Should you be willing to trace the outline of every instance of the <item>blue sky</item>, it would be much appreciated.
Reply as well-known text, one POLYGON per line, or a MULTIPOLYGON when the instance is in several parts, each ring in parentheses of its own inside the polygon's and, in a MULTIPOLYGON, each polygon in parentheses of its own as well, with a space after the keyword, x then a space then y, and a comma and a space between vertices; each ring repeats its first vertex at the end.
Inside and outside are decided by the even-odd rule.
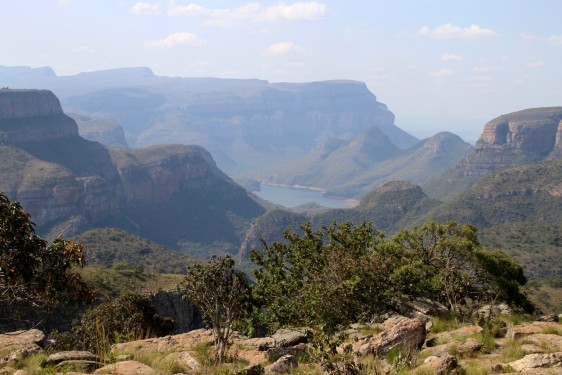
POLYGON ((162 0, 158 1, 52 0, 5 0, 0 3, 0 66, 51 66, 60 76, 79 72, 133 66, 148 66, 158 75, 192 77, 206 76, 236 78, 258 78, 276 82, 303 82, 332 79, 352 79, 366 82, 371 91, 397 115, 397 125, 418 136, 428 136, 439 130, 450 130, 471 141, 478 136, 485 121, 505 113, 532 107, 562 105, 562 1, 556 0, 322 0, 314 1, 162 0))

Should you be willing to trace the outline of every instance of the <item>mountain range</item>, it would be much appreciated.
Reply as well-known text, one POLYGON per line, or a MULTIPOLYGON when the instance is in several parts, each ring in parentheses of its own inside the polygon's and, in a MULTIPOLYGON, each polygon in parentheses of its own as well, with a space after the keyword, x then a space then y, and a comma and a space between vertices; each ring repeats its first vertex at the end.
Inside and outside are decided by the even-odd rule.
POLYGON ((230 175, 241 175, 289 162, 307 154, 314 147, 332 138, 350 140, 369 128, 376 127, 400 149, 408 149, 419 140, 394 125, 394 115, 368 89, 365 83, 345 80, 304 83, 275 83, 254 79, 185 78, 155 76, 149 68, 131 68, 83 73, 72 76, 59 77, 49 68, 0 67, 0 81, 2 85, 14 88, 40 88, 52 90, 60 99, 65 112, 96 118, 112 119, 123 128, 128 145, 135 147, 172 143, 197 144, 210 151, 220 168, 230 175))
POLYGON ((40 232, 50 238, 63 234, 70 236, 95 227, 118 227, 173 249, 196 255, 202 246, 206 255, 211 244, 216 252, 236 252, 244 232, 250 221, 264 213, 265 209, 249 196, 247 192, 217 168, 210 154, 200 146, 162 145, 136 149, 115 148, 109 149, 96 142, 86 140, 79 136, 76 122, 64 114, 57 98, 52 92, 44 90, 23 90, 1 89, 0 95, 0 191, 4 191, 11 199, 19 201, 31 215, 40 232))
MULTIPOLYGON (((244 261, 250 248, 260 247, 260 238, 270 241, 282 240, 283 229, 310 221, 315 228, 337 221, 372 221, 374 226, 390 234, 427 220, 472 222, 480 229, 484 246, 501 247, 523 262, 531 277, 562 277, 559 233, 562 228, 561 185, 562 107, 530 109, 501 116, 487 123, 474 149, 452 133, 440 133, 421 142, 394 126, 394 116, 361 82, 333 81, 304 84, 277 84, 254 80, 186 79, 154 76, 148 69, 131 69, 88 73, 58 78, 50 69, 0 68, 0 77, 12 77, 5 82, 12 87, 31 81, 51 85, 64 95, 62 104, 73 111, 65 114, 56 95, 46 90, 0 89, 0 191, 21 202, 37 225, 39 232, 51 239, 59 235, 72 236, 94 228, 116 227, 107 238, 137 235, 165 247, 197 258, 219 253, 237 254, 244 261), (282 208, 270 209, 271 205, 255 198, 218 167, 213 158, 230 167, 229 172, 259 180, 323 187, 334 193, 361 198, 359 205, 352 209, 324 209, 302 207, 294 212, 282 208), (209 146, 179 144, 189 140, 209 146), (172 140, 177 144, 157 144, 172 140), (144 142, 150 146, 138 148, 144 142)), ((125 259, 130 264, 139 264, 124 256, 114 257, 97 249, 96 256, 104 266, 125 259)), ((144 244, 135 257, 158 253, 161 259, 170 259, 169 254, 144 244)), ((130 244, 144 240, 126 240, 130 244)), ((152 268, 164 268, 155 262, 152 268)))

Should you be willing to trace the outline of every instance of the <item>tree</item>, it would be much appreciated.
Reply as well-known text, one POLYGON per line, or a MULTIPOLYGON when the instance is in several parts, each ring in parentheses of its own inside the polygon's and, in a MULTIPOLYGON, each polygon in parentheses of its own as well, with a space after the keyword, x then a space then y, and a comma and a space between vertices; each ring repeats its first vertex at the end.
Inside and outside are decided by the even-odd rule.
POLYGON ((91 299, 94 295, 81 281, 79 274, 72 269, 73 265, 84 266, 84 254, 82 245, 76 242, 59 238, 50 244, 35 233, 34 224, 18 202, 11 202, 4 193, 0 193, 0 302, 6 305, 13 305, 12 309, 24 305, 49 309, 61 302, 66 303, 74 301, 91 299))
POLYGON ((444 303, 453 311, 457 311, 468 301, 481 301, 501 299, 529 310, 532 306, 519 288, 527 282, 520 264, 501 251, 490 252, 479 245, 476 227, 470 224, 459 224, 452 222, 441 224, 430 221, 423 225, 409 230, 401 230, 382 248, 384 256, 392 259, 392 270, 390 274, 390 283, 397 295, 420 296, 444 303))
POLYGON ((445 304, 456 313, 469 302, 479 302, 501 299, 529 310, 531 306, 519 288, 526 282, 521 265, 500 251, 489 252, 480 246, 475 227, 469 224, 446 223, 441 225, 431 221, 419 227, 401 231, 389 240, 385 239, 383 233, 373 230, 371 223, 367 222, 357 225, 348 222, 314 231, 308 223, 300 227, 300 234, 290 228, 285 231, 285 242, 263 243, 263 249, 250 251, 250 259, 258 265, 254 272, 257 284, 254 289, 254 295, 259 304, 263 324, 273 328, 280 326, 320 325, 327 331, 334 331, 338 325, 374 318, 403 297, 425 297, 445 304))
POLYGON ((251 306, 251 290, 247 279, 244 273, 234 269, 234 261, 230 256, 220 257, 213 256, 209 262, 205 265, 198 264, 188 267, 187 273, 181 286, 184 298, 190 301, 200 309, 205 319, 211 324, 218 362, 222 363, 225 359, 229 340, 233 332, 233 324, 242 319, 249 313, 251 306))
POLYGON ((254 273, 257 283, 254 289, 254 296, 260 305, 263 319, 262 323, 272 328, 289 325, 322 325, 325 331, 334 331, 338 325, 369 318, 383 307, 387 288, 385 259, 380 257, 376 249, 383 241, 383 233, 373 230, 371 223, 366 222, 356 226, 349 222, 340 225, 334 224, 314 232, 309 223, 300 226, 301 234, 289 228, 285 232, 286 243, 274 242, 271 246, 264 242, 262 250, 255 249, 250 252, 250 259, 256 263, 257 267, 254 273))

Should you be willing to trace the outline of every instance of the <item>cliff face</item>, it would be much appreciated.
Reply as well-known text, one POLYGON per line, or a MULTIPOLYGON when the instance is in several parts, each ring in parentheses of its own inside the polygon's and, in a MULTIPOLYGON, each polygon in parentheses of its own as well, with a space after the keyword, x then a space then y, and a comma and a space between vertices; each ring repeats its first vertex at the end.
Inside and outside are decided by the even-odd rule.
POLYGON ((483 177, 489 174, 507 167, 522 165, 544 161, 562 159, 562 107, 529 109, 504 115, 492 120, 486 124, 473 152, 469 154, 458 164, 454 168, 437 178, 431 180, 422 187, 431 198, 447 201, 451 200, 471 187, 483 177))
POLYGON ((526 110, 501 116, 487 123, 480 138, 477 143, 474 153, 468 156, 457 168, 467 175, 485 175, 496 170, 509 166, 559 158, 562 147, 562 107, 552 107, 550 108, 539 108, 526 110))
POLYGON ((64 115, 59 101, 55 95, 51 92, 46 90, 22 90, 0 89, 0 142, 5 144, 12 143, 39 142, 70 137, 78 134, 77 126, 68 116, 64 115), (37 127, 36 125, 37 119, 41 119, 41 123, 49 123, 49 126, 37 127))
POLYGON ((24 90, 0 89, 0 120, 13 119, 41 116, 48 116, 62 114, 63 112, 58 99, 52 92, 45 90, 24 90))
POLYGON ((236 243, 245 223, 263 212, 263 208, 251 199, 246 192, 217 168, 209 153, 201 147, 180 145, 156 146, 145 149, 118 149, 108 150, 98 143, 85 140, 78 136, 76 122, 60 112, 60 105, 52 93, 43 91, 29 91, 30 99, 26 98, 25 91, 16 91, 12 94, 3 91, 3 107, 8 108, 23 108, 10 112, 18 115, 0 119, 0 129, 4 132, 0 149, 0 190, 6 192, 11 199, 19 201, 30 214, 41 232, 57 235, 62 231, 68 236, 96 226, 117 226, 137 233, 176 249, 184 242, 204 243, 214 234, 226 243, 236 243), (42 110, 26 109, 27 103, 50 103, 52 107, 44 105, 42 110), (191 230, 194 225, 198 230, 191 230))

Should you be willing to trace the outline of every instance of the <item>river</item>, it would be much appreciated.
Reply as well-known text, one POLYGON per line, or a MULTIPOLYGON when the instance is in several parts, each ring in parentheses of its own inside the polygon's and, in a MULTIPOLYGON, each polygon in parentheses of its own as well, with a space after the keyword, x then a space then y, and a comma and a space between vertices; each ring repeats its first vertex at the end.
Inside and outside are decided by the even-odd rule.
POLYGON ((260 191, 252 192, 261 198, 288 208, 296 207, 306 203, 313 202, 325 207, 332 208, 349 208, 356 205, 357 201, 341 197, 333 197, 324 195, 321 189, 313 189, 301 187, 294 187, 273 185, 262 183, 260 186, 260 191))

